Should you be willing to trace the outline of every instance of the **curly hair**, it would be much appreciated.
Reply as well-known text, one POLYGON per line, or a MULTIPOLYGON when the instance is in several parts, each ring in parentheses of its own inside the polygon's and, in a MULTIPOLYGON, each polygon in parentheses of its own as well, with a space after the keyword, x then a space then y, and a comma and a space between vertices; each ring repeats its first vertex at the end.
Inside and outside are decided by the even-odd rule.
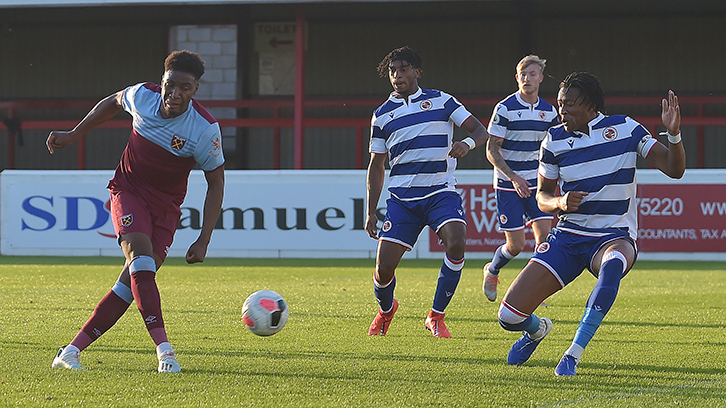
POLYGON ((173 70, 175 71, 179 71, 191 74, 197 81, 201 78, 205 71, 204 63, 199 54, 186 50, 175 51, 168 55, 164 63, 165 72, 173 70))
POLYGON ((409 63, 414 69, 420 69, 422 65, 421 57, 413 50, 408 46, 403 46, 403 47, 395 49, 388 53, 378 65, 377 70, 380 77, 386 77, 388 74, 390 64, 394 61, 404 61, 409 63))
POLYGON ((583 98, 584 98, 583 103, 587 103, 596 112, 606 113, 605 109, 604 92, 598 78, 592 74, 585 72, 573 72, 566 77, 560 84, 559 87, 563 92, 567 92, 571 88, 575 88, 579 89, 583 98))

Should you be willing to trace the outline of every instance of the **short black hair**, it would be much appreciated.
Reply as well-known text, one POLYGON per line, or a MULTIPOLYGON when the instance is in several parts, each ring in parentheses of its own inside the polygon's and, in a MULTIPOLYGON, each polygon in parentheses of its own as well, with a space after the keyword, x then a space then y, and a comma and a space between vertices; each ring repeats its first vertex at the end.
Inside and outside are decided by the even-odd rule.
POLYGON ((186 50, 175 51, 168 55, 164 63, 165 72, 170 71, 179 71, 191 74, 197 81, 201 78, 205 71, 204 62, 198 53, 193 52, 186 50))
POLYGON ((421 57, 412 49, 408 46, 405 46, 395 49, 388 53, 378 65, 377 70, 380 77, 384 77, 388 75, 389 67, 392 62, 398 60, 407 62, 414 68, 420 69, 422 65, 421 57))
POLYGON ((592 107, 595 112, 599 112, 606 113, 605 109, 604 92, 600 83, 600 82, 596 76, 587 72, 574 72, 570 74, 561 82, 559 87, 563 92, 567 92, 571 88, 576 88, 580 90, 581 95, 584 99, 583 103, 588 103, 592 107))

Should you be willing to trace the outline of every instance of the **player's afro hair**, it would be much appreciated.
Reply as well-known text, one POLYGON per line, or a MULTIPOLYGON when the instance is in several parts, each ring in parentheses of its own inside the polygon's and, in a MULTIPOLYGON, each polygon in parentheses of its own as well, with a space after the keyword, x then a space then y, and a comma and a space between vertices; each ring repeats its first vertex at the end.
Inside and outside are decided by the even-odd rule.
POLYGON ((164 66, 165 72, 173 70, 188 73, 194 76, 197 81, 201 78, 205 71, 204 63, 199 54, 186 50, 175 51, 168 55, 169 56, 165 59, 164 66))
POLYGON ((395 49, 387 54, 378 65, 377 70, 380 77, 386 77, 388 74, 390 64, 394 61, 404 61, 409 63, 414 68, 420 69, 422 65, 421 57, 413 50, 408 46, 403 46, 403 47, 395 49))
POLYGON ((585 72, 573 72, 566 77, 560 84, 559 88, 564 92, 566 92, 571 88, 575 88, 579 89, 583 98, 584 98, 583 103, 589 104, 595 112, 607 113, 605 112, 604 92, 600 83, 595 75, 585 72))

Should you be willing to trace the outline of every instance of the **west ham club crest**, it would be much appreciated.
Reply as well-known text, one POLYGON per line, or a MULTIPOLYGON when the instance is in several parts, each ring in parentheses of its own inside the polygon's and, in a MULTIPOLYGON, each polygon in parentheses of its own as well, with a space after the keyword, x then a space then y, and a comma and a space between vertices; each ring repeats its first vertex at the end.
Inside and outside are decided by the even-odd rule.
POLYGON ((186 142, 186 140, 176 135, 174 135, 171 141, 171 145, 172 149, 176 151, 180 151, 184 146, 186 142))

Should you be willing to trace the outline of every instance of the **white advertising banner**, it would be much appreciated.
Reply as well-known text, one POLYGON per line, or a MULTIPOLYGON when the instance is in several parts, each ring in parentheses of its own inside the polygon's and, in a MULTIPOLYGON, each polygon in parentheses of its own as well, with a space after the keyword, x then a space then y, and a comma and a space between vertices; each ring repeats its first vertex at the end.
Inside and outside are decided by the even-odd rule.
MULTIPOLYGON (((375 258, 376 242, 365 234, 365 170, 282 170, 278 171, 227 171, 223 211, 210 243, 208 257, 352 258, 375 258)), ((5 170, 0 175, 0 255, 122 256, 115 237, 108 207, 109 196, 106 186, 114 171, 47 171, 5 170)), ((699 259, 726 260, 726 211, 726 184, 721 170, 688 170, 682 180, 671 180, 654 170, 641 170, 638 174, 639 186, 639 211, 641 259, 699 259)), ((498 229, 493 190, 491 186, 492 171, 457 171, 457 177, 467 214, 467 259, 486 259, 505 237, 498 229)), ((169 256, 182 257, 191 243, 197 238, 201 223, 206 184, 202 171, 192 171, 187 198, 182 207, 182 217, 169 256)), ((425 229, 414 249, 406 257, 441 258, 444 252, 433 232, 425 229)), ((384 188, 379 205, 379 213, 383 215, 388 194, 384 188)))

